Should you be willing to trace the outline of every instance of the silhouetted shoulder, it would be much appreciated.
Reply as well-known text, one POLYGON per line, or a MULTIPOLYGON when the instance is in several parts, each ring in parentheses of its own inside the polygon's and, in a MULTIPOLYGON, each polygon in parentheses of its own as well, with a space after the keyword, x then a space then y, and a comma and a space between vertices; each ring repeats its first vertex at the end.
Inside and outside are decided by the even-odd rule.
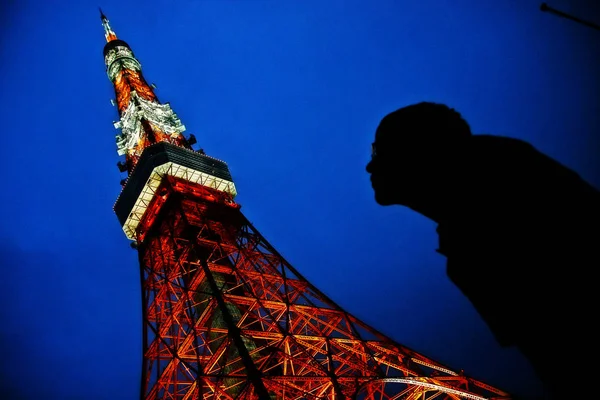
MULTIPOLYGON (((599 202, 599 191, 587 182, 576 172, 538 150, 530 144, 522 140, 506 137, 487 135, 477 135, 472 137, 471 155, 474 165, 479 165, 481 173, 488 173, 491 180, 495 180, 497 185, 506 185, 507 192, 526 194, 528 198, 544 198, 546 204, 560 204, 567 205, 573 202, 585 201, 581 206, 587 205, 592 206, 588 201, 599 202)), ((543 207, 544 203, 537 206, 543 207)))
POLYGON ((525 333, 556 329, 549 321, 570 321, 568 312, 555 315, 554 319, 547 314, 559 309, 572 310, 589 303, 585 293, 592 293, 591 289, 583 287, 593 281, 588 274, 600 261, 596 250, 600 241, 598 226, 600 222, 600 196, 598 191, 575 172, 521 140, 494 136, 474 136, 465 157, 464 182, 461 187, 468 191, 464 204, 451 207, 456 211, 438 227, 441 253, 448 257, 447 272, 449 277, 471 301, 501 344, 508 345, 521 342, 525 333))

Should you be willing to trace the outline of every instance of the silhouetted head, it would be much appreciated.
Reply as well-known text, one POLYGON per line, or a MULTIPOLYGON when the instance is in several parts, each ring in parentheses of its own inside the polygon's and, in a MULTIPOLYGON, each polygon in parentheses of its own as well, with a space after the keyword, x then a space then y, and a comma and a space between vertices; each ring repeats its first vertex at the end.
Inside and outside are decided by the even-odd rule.
POLYGON ((372 158, 366 169, 370 173, 376 201, 382 205, 399 204, 407 206, 422 213, 422 204, 434 201, 435 197, 445 192, 452 179, 452 173, 460 158, 460 154, 471 134, 470 127, 459 113, 445 105, 427 102, 423 102, 401 108, 385 116, 378 126, 372 148, 372 158))

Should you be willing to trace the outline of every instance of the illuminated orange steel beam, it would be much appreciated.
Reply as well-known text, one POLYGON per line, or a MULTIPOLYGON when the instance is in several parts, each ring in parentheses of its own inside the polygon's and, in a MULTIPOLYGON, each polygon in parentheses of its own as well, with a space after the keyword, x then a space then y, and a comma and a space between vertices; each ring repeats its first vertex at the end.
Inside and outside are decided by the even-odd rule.
MULTIPOLYGON (((462 394, 472 399, 495 398, 510 398, 506 393, 487 385, 483 385, 390 340, 342 310, 320 293, 287 264, 243 217, 238 207, 233 207, 223 199, 224 194, 206 187, 196 188, 180 178, 166 176, 161 187, 167 200, 152 210, 140 225, 140 231, 149 232, 138 249, 144 266, 145 282, 154 282, 146 289, 147 309, 169 309, 169 313, 149 313, 145 324, 162 326, 148 347, 158 348, 166 343, 174 354, 186 354, 177 361, 198 374, 186 381, 180 374, 176 384, 173 370, 166 369, 155 379, 147 378, 148 398, 156 398, 168 387, 182 385, 190 390, 180 396, 191 398, 191 391, 209 398, 259 398, 246 380, 245 386, 238 380, 245 375, 245 369, 227 334, 229 330, 219 318, 219 306, 206 307, 213 293, 202 284, 206 275, 190 255, 189 246, 205 256, 210 273, 223 284, 221 295, 234 315, 253 361, 262 370, 265 388, 276 398, 290 396, 336 398, 333 380, 337 382, 339 394, 348 397, 359 392, 372 399, 392 399, 402 392, 409 396, 434 396, 450 399, 462 394), (222 376, 220 385, 192 385, 203 376, 210 377, 222 376), (166 334, 171 331, 179 332, 183 326, 193 326, 181 336, 166 334), (196 221, 199 225, 192 229, 194 236, 186 236, 190 230, 189 221, 196 221), (299 293, 291 303, 289 294, 299 293), (194 306, 185 306, 195 296, 194 306), (397 379, 385 381, 386 374, 397 379), (163 214, 159 221, 151 215, 163 214), (223 238, 234 238, 232 243, 223 238)), ((159 354, 154 350, 146 354, 147 376, 158 367, 159 358, 153 361, 149 354, 159 354)))

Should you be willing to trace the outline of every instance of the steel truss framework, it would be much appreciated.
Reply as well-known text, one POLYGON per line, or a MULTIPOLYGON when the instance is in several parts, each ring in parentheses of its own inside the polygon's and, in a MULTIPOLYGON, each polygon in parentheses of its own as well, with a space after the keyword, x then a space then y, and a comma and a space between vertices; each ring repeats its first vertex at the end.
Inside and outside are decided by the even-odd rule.
MULTIPOLYGON (((124 190, 145 182, 132 208, 126 210, 123 224, 126 235, 137 243, 141 272, 143 323, 143 365, 141 398, 174 400, 219 399, 374 399, 510 399, 506 393, 448 368, 390 340, 343 310, 300 275, 260 234, 246 219, 233 199, 235 188, 230 181, 169 162, 155 167, 150 177, 124 180, 124 190)), ((189 150, 189 154, 175 159, 194 157, 190 142, 182 136, 184 127, 167 104, 161 104, 143 77, 140 64, 127 44, 117 38, 105 15, 100 12, 107 42, 104 53, 108 76, 114 85, 120 120, 114 124, 123 131, 117 138, 119 154, 126 156, 125 169, 131 178, 143 154, 153 143, 166 142, 189 150)), ((203 158, 195 162, 214 167, 213 161, 203 158)))
POLYGON ((143 399, 434 399, 510 399, 509 395, 500 390, 468 377, 394 342, 343 310, 300 275, 260 234, 244 217, 239 207, 228 194, 174 177, 165 175, 138 229, 145 237, 138 243, 143 301, 144 340, 142 394, 143 399))

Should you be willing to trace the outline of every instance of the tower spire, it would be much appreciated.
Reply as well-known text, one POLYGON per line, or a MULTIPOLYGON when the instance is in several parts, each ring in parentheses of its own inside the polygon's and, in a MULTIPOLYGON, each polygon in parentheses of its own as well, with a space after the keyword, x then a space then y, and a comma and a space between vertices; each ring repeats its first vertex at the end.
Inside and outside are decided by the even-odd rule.
POLYGON ((120 119, 114 123, 115 128, 121 130, 120 134, 116 136, 118 154, 126 157, 125 164, 119 163, 119 169, 131 173, 143 151, 147 147, 158 142, 167 142, 191 150, 195 139, 187 140, 181 133, 186 129, 168 103, 160 103, 152 87, 146 81, 142 73, 141 65, 135 57, 131 47, 124 41, 118 38, 110 26, 107 18, 100 8, 100 15, 105 32, 106 43, 103 52, 107 74, 115 89, 116 103, 120 119))
POLYGON ((104 14, 101 8, 99 6, 100 15, 103 27, 104 27, 106 41, 109 42, 113 40, 117 40, 117 37, 115 33, 111 28, 109 24, 108 18, 104 14))

